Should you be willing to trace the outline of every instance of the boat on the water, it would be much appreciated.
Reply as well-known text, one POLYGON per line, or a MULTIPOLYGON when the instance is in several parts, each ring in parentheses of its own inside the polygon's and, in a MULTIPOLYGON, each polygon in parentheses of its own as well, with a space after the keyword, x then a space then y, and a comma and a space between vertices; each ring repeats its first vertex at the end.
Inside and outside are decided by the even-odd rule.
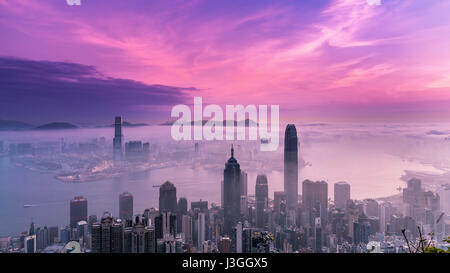
POLYGON ((22 207, 27 208, 31 207, 34 205, 28 204, 26 204, 22 207))

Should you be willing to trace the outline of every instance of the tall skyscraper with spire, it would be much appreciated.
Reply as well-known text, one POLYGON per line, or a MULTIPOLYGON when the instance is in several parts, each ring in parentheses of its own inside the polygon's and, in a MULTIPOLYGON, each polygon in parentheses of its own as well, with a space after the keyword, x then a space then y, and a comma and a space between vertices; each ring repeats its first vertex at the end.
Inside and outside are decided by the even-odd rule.
POLYGON ((234 157, 234 149, 232 145, 231 152, 231 156, 228 160, 225 165, 224 174, 224 180, 223 184, 224 190, 224 198, 223 202, 224 214, 224 233, 230 235, 233 228, 240 216, 240 178, 241 174, 240 165, 234 157))
POLYGON ((288 124, 285 131, 284 148, 284 190, 286 199, 286 203, 288 215, 288 220, 291 225, 296 225, 296 220, 298 205, 298 140, 296 128, 294 124, 288 124))
POLYGON ((123 157, 123 144, 122 125, 122 117, 120 116, 116 116, 115 118, 115 122, 114 126, 115 128, 115 132, 113 142, 113 157, 115 161, 121 161, 123 157))

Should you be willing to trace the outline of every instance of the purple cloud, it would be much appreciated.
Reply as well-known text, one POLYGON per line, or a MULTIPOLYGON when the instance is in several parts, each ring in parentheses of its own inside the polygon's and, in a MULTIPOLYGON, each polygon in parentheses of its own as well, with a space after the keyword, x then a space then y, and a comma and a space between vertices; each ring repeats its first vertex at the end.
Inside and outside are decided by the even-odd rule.
POLYGON ((4 119, 14 119, 32 122, 52 121, 57 120, 92 123, 110 121, 114 115, 123 115, 135 120, 146 121, 153 119, 165 119, 163 109, 167 109, 176 104, 184 102, 189 98, 187 94, 197 89, 158 85, 149 85, 131 80, 109 77, 101 73, 93 66, 64 62, 37 61, 8 57, 0 57, 0 117, 4 119))

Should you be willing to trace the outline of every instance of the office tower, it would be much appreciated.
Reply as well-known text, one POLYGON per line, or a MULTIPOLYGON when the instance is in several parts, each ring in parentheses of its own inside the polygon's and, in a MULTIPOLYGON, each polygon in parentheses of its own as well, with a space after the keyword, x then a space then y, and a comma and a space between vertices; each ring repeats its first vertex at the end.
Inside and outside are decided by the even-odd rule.
POLYGON ((76 231, 77 229, 77 238, 79 239, 81 247, 84 248, 87 241, 88 235, 88 225, 87 221, 79 221, 77 224, 76 231))
POLYGON ((411 205, 415 205, 419 204, 420 200, 421 190, 422 192, 421 185, 421 180, 416 178, 413 178, 407 181, 407 188, 403 189, 403 202, 411 205))
POLYGON ((240 198, 240 212, 243 217, 247 217, 248 215, 248 200, 246 195, 241 195, 240 198))
POLYGON ((60 231, 60 243, 65 244, 70 241, 70 235, 71 231, 70 227, 66 226, 67 227, 62 227, 60 231))
POLYGON ((124 227, 122 219, 116 219, 113 223, 112 221, 110 235, 111 233, 111 253, 122 253, 123 251, 123 238, 124 234, 123 231, 124 227))
POLYGON ((155 208, 148 208, 144 210, 144 212, 143 216, 145 220, 147 225, 150 226, 154 226, 155 224, 155 218, 159 216, 160 214, 159 210, 155 208))
POLYGON ((284 190, 286 197, 286 201, 288 217, 290 224, 296 226, 296 219, 298 204, 298 140, 296 128, 294 124, 288 124, 285 131, 284 148, 284 190))
POLYGON ((48 244, 49 245, 53 245, 56 241, 57 240, 59 235, 58 234, 59 230, 57 226, 51 226, 53 227, 49 227, 48 244))
POLYGON ((197 201, 191 202, 191 210, 194 211, 196 210, 194 209, 198 209, 203 212, 207 212, 208 210, 208 201, 204 201, 200 200, 201 201, 197 201))
POLYGON ((123 253, 131 253, 132 251, 132 235, 133 227, 131 226, 124 226, 123 233, 123 253))
POLYGON ((183 197, 182 197, 178 199, 177 210, 177 216, 176 214, 177 220, 177 230, 180 231, 182 230, 182 225, 183 215, 185 215, 187 214, 188 204, 187 199, 183 197))
POLYGON ((182 218, 182 230, 181 228, 184 238, 184 242, 188 244, 192 244, 192 217, 188 215, 183 215, 182 218))
POLYGON ((166 181, 165 183, 161 185, 160 189, 159 202, 159 211, 162 212, 168 211, 174 213, 175 215, 177 206, 176 187, 170 181, 166 181))
POLYGON ((354 244, 358 244, 362 243, 367 244, 369 240, 370 227, 367 223, 355 222, 353 224, 353 229, 354 233, 353 238, 353 242, 354 244))
POLYGON ((440 199, 440 208, 446 215, 450 215, 450 184, 443 184, 445 185, 441 185, 437 190, 437 194, 439 195, 440 199))
POLYGON ((317 253, 321 253, 322 251, 323 241, 322 228, 321 219, 320 217, 316 217, 314 220, 314 224, 315 230, 314 229, 315 241, 315 252, 317 253))
POLYGON ((46 229, 42 229, 39 227, 35 230, 36 238, 36 249, 39 250, 43 250, 47 245, 47 241, 48 231, 46 227, 44 228, 46 229), (47 231, 47 234, 44 233, 47 231))
POLYGON ((225 234, 230 234, 233 227, 237 221, 240 215, 240 177, 241 173, 240 166, 237 161, 234 157, 234 149, 232 145, 231 152, 231 156, 225 165, 224 174, 224 201, 223 205, 224 209, 224 230, 225 234))
POLYGON ((268 206, 268 183, 266 175, 258 175, 256 181, 255 189, 256 209, 256 226, 260 228, 264 227, 266 223, 265 218, 265 210, 268 206))
POLYGON ((175 238, 177 233, 176 226, 176 215, 170 214, 172 213, 167 211, 166 212, 162 212, 159 216, 155 217, 155 233, 156 239, 160 239, 165 237, 167 235, 171 235, 175 238))
POLYGON ((88 209, 88 204, 87 199, 81 196, 77 196, 72 200, 70 200, 70 227, 72 228, 76 228, 78 222, 81 221, 87 221, 88 209))
POLYGON ((327 213, 328 209, 328 184, 323 181, 319 181, 315 182, 308 180, 304 180, 302 186, 302 217, 306 223, 310 223, 311 226, 314 226, 314 219, 320 216, 321 220, 322 227, 326 226, 327 213))
POLYGON ((282 191, 276 191, 278 192, 274 192, 274 210, 278 215, 280 212, 280 205, 283 200, 285 200, 285 193, 282 191))
POLYGON ((182 198, 179 198, 177 206, 178 213, 179 212, 180 212, 182 216, 183 215, 187 214, 188 210, 188 203, 186 198, 184 197, 180 197, 182 198))
POLYGON ((242 253, 243 251, 243 224, 240 222, 238 222, 234 228, 233 228, 231 237, 232 243, 232 252, 235 253, 242 253))
POLYGON ((110 229, 113 220, 110 214, 105 212, 105 213, 101 219, 101 222, 94 223, 92 226, 92 252, 97 253, 110 253, 111 251, 110 239, 111 239, 110 233, 110 229))
POLYGON ((232 253, 232 242, 230 238, 225 236, 226 237, 221 238, 218 243, 218 249, 220 253, 232 253))
POLYGON ((224 182, 225 181, 221 180, 221 204, 222 208, 224 205, 224 201, 225 203, 224 198, 224 182))
POLYGON ((132 219, 133 215, 133 196, 130 192, 125 192, 119 195, 119 218, 123 220, 128 220, 132 219))
POLYGON ((252 253, 252 248, 253 230, 250 228, 244 228, 242 232, 242 253, 252 253))
POLYGON ((37 245, 36 234, 31 234, 33 235, 29 235, 24 238, 24 247, 25 253, 35 253, 37 249, 37 245))
POLYGON ((342 210, 335 209, 330 212, 330 217, 329 222, 331 225, 331 234, 334 234, 336 239, 336 243, 341 244, 344 240, 345 231, 346 227, 345 216, 345 212, 342 210))
POLYGON ((136 223, 135 223, 132 229, 131 238, 131 253, 145 253, 145 249, 146 239, 145 233, 148 232, 142 222, 138 222, 136 223))
POLYGON ((345 209, 348 200, 350 200, 350 184, 344 181, 342 181, 334 184, 334 197, 335 207, 338 209, 345 209))
POLYGON ((364 211, 367 216, 371 217, 371 216, 375 217, 379 217, 379 205, 377 201, 373 199, 366 199, 362 202, 364 202, 364 211))
POLYGON ((125 143, 125 160, 132 162, 144 161, 144 151, 142 141, 130 141, 125 143))
POLYGON ((115 128, 115 132, 113 140, 113 157, 115 161, 121 161, 123 158, 123 143, 122 124, 122 117, 120 116, 116 116, 115 118, 115 122, 114 126, 115 128))
POLYGON ((150 158, 150 144, 151 143, 147 142, 143 144, 143 148, 142 161, 147 162, 150 158))
POLYGON ((123 252, 123 237, 124 239, 123 230, 123 222, 118 219, 114 219, 109 212, 105 212, 102 217, 100 222, 97 222, 92 225, 92 252, 97 253, 118 253, 123 252))
POLYGON ((243 196, 243 195, 246 196, 248 195, 248 176, 246 172, 242 171, 241 170, 240 183, 240 195, 243 196))
POLYGON ((393 212, 392 204, 388 202, 382 202, 384 203, 380 204, 380 232, 383 234, 387 233, 386 232, 386 230, 387 224, 393 212))
POLYGON ((200 212, 199 214, 198 212, 197 225, 196 223, 197 229, 197 246, 201 246, 206 239, 206 217, 205 213, 200 212))
POLYGON ((148 227, 145 227, 144 237, 145 243, 144 247, 145 253, 156 253, 156 244, 155 229, 152 227, 146 226, 148 227))

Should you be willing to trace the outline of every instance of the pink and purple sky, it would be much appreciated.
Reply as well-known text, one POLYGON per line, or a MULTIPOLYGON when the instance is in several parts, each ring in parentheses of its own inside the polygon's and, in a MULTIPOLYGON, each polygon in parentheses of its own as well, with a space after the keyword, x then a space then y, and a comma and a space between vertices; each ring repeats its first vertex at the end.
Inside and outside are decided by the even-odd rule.
POLYGON ((164 120, 170 118, 170 108, 177 103, 192 103, 194 95, 203 97, 204 103, 227 104, 280 104, 281 119, 344 121, 399 121, 403 122, 450 121, 450 1, 432 0, 381 0, 381 5, 369 5, 366 0, 322 0, 268 1, 252 0, 232 1, 226 0, 160 1, 147 0, 127 1, 99 1, 81 0, 81 6, 68 6, 65 0, 40 1, 26 0, 0 0, 0 119, 17 119, 27 121, 50 120, 56 115, 66 120, 102 122, 119 113, 136 121, 164 120))

